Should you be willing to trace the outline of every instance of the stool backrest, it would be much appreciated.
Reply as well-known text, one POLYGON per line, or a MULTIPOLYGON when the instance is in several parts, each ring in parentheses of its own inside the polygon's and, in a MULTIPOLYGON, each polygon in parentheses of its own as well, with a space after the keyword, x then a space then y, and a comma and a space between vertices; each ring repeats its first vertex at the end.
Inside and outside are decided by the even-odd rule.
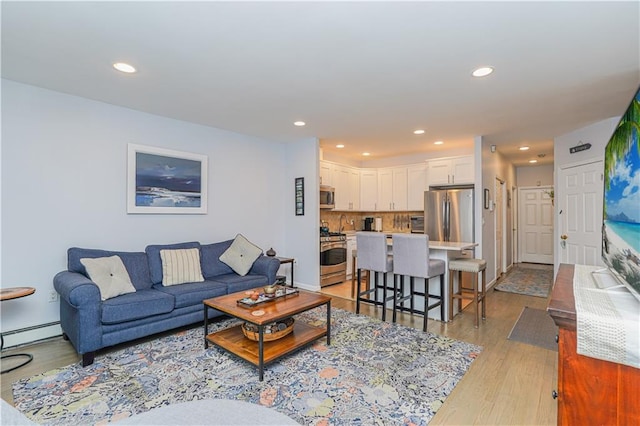
POLYGON ((403 233, 401 234, 392 234, 394 265, 394 273, 400 275, 404 275, 416 277, 431 277, 429 269, 429 236, 425 234, 409 234, 403 233))
POLYGON ((387 249, 387 241, 386 234, 374 232, 356 232, 357 256, 357 262, 358 268, 366 270, 382 272, 391 272, 393 268, 387 249))

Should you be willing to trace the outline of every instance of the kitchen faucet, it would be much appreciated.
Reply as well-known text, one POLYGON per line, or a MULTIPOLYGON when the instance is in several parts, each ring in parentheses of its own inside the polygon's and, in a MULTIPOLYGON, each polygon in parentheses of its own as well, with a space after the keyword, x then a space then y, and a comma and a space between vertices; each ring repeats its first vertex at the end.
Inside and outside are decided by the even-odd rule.
POLYGON ((339 218, 339 232, 342 233, 343 231, 343 227, 342 223, 343 217, 346 221, 346 217, 345 214, 341 214, 339 218))

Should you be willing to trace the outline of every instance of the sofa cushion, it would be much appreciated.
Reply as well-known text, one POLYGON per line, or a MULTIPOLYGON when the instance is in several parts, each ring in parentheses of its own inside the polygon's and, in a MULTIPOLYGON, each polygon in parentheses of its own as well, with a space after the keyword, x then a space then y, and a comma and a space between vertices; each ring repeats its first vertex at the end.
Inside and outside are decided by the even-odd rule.
POLYGON ((174 297, 169 294, 154 289, 138 290, 134 293, 125 294, 118 297, 106 300, 102 304, 102 313, 101 320, 103 324, 112 324, 124 322, 166 313, 170 312, 174 309, 175 303, 174 297))
POLYGON ((199 248, 168 250, 164 249, 160 251, 162 263, 163 274, 162 285, 167 286, 195 282, 200 282, 204 281, 201 270, 200 253, 199 248))
POLYGON ((109 251, 97 249, 89 249, 73 247, 68 250, 68 271, 80 273, 88 277, 86 269, 80 260, 84 258, 93 258, 108 257, 116 255, 121 259, 128 273, 132 283, 137 290, 148 289, 152 287, 152 283, 150 277, 149 265, 146 254, 142 252, 129 252, 109 251))
POLYGON ((214 281, 225 284, 227 288, 227 293, 233 293, 247 290, 252 288, 261 287, 269 284, 268 281, 268 277, 264 275, 250 274, 244 276, 240 276, 234 273, 229 274, 216 277, 214 281))
POLYGON ((243 276, 247 274, 255 261, 262 253, 261 249, 249 241, 242 234, 237 234, 233 242, 227 250, 220 256, 220 260, 231 267, 237 274, 243 276))
POLYGON ((207 279, 219 275, 233 273, 233 270, 218 258, 229 248, 233 241, 234 240, 228 240, 226 241, 203 245, 200 247, 201 254, 201 263, 203 276, 207 279))
POLYGON ((162 261, 160 255, 160 250, 167 249, 165 250, 177 249, 200 248, 199 242, 186 242, 184 243, 162 245, 150 245, 145 248, 145 251, 147 255, 150 277, 153 284, 157 284, 162 282, 163 275, 162 270, 162 261))
POLYGON ((175 307, 176 309, 188 306, 197 305, 202 305, 203 300, 227 294, 227 285, 220 282, 204 281, 202 282, 190 283, 168 286, 166 287, 158 284, 153 288, 170 295, 175 298, 175 307))
POLYGON ((132 283, 125 267, 120 257, 116 255, 113 256, 97 258, 83 258, 79 260, 85 268, 90 278, 98 287, 103 301, 119 295, 135 292, 136 290, 132 283))

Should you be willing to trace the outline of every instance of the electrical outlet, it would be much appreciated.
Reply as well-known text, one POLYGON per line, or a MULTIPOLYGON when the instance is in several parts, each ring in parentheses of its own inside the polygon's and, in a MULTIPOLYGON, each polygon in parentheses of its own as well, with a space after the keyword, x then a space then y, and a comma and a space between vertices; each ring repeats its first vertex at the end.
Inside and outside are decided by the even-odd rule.
POLYGON ((51 290, 49 294, 49 299, 47 300, 51 303, 56 302, 59 300, 59 296, 57 292, 55 290, 51 290))

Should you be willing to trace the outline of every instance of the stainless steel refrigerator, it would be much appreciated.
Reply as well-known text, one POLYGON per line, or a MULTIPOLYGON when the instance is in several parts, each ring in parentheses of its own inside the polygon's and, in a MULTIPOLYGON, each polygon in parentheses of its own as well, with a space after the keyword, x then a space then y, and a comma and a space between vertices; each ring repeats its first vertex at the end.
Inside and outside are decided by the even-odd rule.
POLYGON ((473 186, 460 187, 432 188, 429 191, 425 191, 424 202, 425 209, 424 214, 424 225, 425 233, 429 235, 429 241, 475 242, 474 217, 474 191, 473 186))

